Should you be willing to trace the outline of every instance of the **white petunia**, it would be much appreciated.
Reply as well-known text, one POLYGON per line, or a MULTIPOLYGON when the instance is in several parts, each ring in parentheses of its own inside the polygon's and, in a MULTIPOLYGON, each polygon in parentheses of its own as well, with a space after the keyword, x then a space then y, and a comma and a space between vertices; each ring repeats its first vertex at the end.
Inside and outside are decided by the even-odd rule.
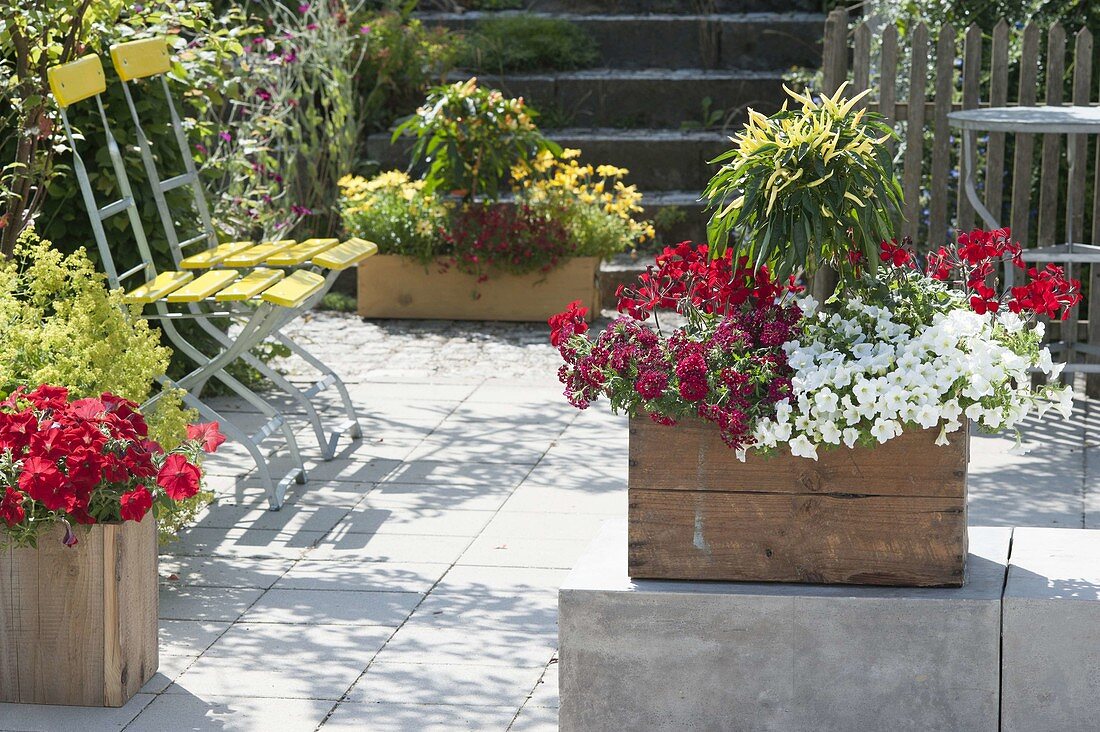
POLYGON ((817 452, 817 447, 804 435, 799 435, 788 442, 792 456, 798 457, 811 458, 816 461, 818 459, 817 452))

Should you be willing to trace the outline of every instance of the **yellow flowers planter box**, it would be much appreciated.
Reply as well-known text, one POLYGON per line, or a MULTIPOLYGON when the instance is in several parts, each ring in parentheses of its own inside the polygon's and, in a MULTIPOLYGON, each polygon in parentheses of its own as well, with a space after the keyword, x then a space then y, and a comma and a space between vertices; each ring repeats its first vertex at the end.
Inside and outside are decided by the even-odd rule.
POLYGON ((37 548, 8 549, 0 553, 0 702, 120 707, 142 688, 158 669, 158 606, 157 533, 151 514, 142 521, 94 525, 87 531, 76 529, 78 544, 69 548, 62 543, 63 529, 59 527, 39 535, 37 548))
POLYGON ((358 314, 363 317, 382 318, 529 321, 544 321, 572 300, 580 300, 591 315, 599 312, 598 272, 601 260, 597 257, 579 257, 566 260, 550 272, 521 275, 495 274, 480 284, 476 277, 445 266, 445 260, 428 267, 408 258, 397 255, 377 255, 358 269, 358 314))

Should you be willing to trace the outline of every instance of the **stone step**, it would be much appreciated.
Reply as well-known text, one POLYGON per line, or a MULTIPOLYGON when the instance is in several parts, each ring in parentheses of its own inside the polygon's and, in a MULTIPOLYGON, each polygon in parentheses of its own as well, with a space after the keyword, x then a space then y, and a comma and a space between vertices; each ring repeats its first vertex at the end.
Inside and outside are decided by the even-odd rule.
POLYGON ((528 0, 526 7, 528 11, 543 12, 585 14, 644 14, 648 13, 669 14, 696 14, 717 13, 721 14, 788 11, 815 12, 821 10, 822 3, 818 0, 724 0, 528 0))
POLYGON ((728 130, 739 128, 746 119, 746 111, 750 107, 766 114, 776 111, 784 99, 782 70, 746 71, 734 70, 664 69, 629 70, 611 69, 593 69, 570 72, 515 74, 481 76, 485 84, 501 89, 511 96, 522 96, 541 113, 543 125, 549 120, 558 126, 636 128, 678 128, 682 125, 720 127, 728 130), (709 114, 718 113, 714 119, 704 120, 704 104, 709 97, 709 114))
MULTIPOLYGON (((817 67, 820 63, 824 16, 816 13, 649 14, 618 15, 606 14, 565 14, 531 13, 536 16, 557 18, 576 23, 596 39, 602 60, 600 65, 621 68, 650 68, 655 67, 766 70, 796 66, 817 67)), ((418 15, 425 23, 460 30, 469 30, 480 18, 506 16, 517 11, 456 13, 424 13, 418 15)))
MULTIPOLYGON (((582 159, 587 162, 612 164, 630 169, 628 183, 636 184, 642 192, 673 191, 701 191, 716 168, 706 163, 731 146, 728 137, 719 132, 709 131, 598 129, 567 128, 546 131, 549 136, 564 147, 580 148, 584 154, 582 159)), ((370 158, 379 162, 383 169, 404 168, 407 164, 410 140, 401 140, 392 145, 387 134, 375 134, 367 139, 367 153, 370 158)))

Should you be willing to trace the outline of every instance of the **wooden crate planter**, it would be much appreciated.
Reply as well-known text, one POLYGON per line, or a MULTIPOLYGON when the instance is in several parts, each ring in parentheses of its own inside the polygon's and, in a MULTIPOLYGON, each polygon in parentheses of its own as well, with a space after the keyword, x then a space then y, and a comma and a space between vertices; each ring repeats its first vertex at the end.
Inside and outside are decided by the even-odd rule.
POLYGON ((963 582, 967 543, 966 478, 969 438, 965 429, 952 435, 949 446, 933 445, 939 430, 910 431, 879 446, 820 450, 818 462, 781 452, 768 457, 750 455, 744 464, 724 445, 714 425, 693 419, 672 427, 659 426, 644 418, 630 421, 629 452, 629 575, 634 578, 862 584, 908 586, 960 586, 963 582))
POLYGON ((0 702, 55 704, 118 707, 124 705, 154 674, 158 668, 157 625, 158 604, 157 539, 154 521, 150 513, 142 522, 92 526, 89 532, 77 530, 79 543, 70 549, 62 544, 60 528, 40 536, 37 549, 10 549, 0 554, 0 702))
POLYGON ((358 267, 358 312, 361 317, 387 318, 528 321, 544 321, 550 316, 563 310, 569 302, 580 299, 592 315, 599 312, 598 273, 601 259, 597 257, 570 258, 550 272, 521 275, 498 274, 479 284, 474 276, 460 272, 452 267, 442 272, 440 266, 425 266, 400 255, 376 255, 358 267))

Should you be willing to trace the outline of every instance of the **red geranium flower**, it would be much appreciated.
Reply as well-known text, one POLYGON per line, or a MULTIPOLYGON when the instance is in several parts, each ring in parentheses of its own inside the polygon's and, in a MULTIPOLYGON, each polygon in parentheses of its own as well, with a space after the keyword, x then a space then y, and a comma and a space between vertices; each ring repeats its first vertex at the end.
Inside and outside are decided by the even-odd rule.
POLYGON ((573 335, 585 333, 588 329, 588 325, 585 319, 587 308, 583 306, 580 300, 575 300, 569 304, 564 312, 552 316, 547 320, 552 332, 550 338, 552 346, 558 347, 573 335))
POLYGON ((170 454, 157 475, 157 483, 171 499, 178 501, 194 496, 199 490, 201 472, 198 467, 187 461, 186 457, 180 454, 170 454))
POLYGON ((147 489, 140 487, 130 492, 124 493, 120 498, 120 518, 124 521, 141 521, 152 506, 153 497, 147 489))
POLYGON ((187 426, 187 440, 198 440, 202 442, 204 451, 208 453, 214 453, 217 449, 226 439, 219 429, 219 423, 216 421, 213 422, 192 424, 187 426))

